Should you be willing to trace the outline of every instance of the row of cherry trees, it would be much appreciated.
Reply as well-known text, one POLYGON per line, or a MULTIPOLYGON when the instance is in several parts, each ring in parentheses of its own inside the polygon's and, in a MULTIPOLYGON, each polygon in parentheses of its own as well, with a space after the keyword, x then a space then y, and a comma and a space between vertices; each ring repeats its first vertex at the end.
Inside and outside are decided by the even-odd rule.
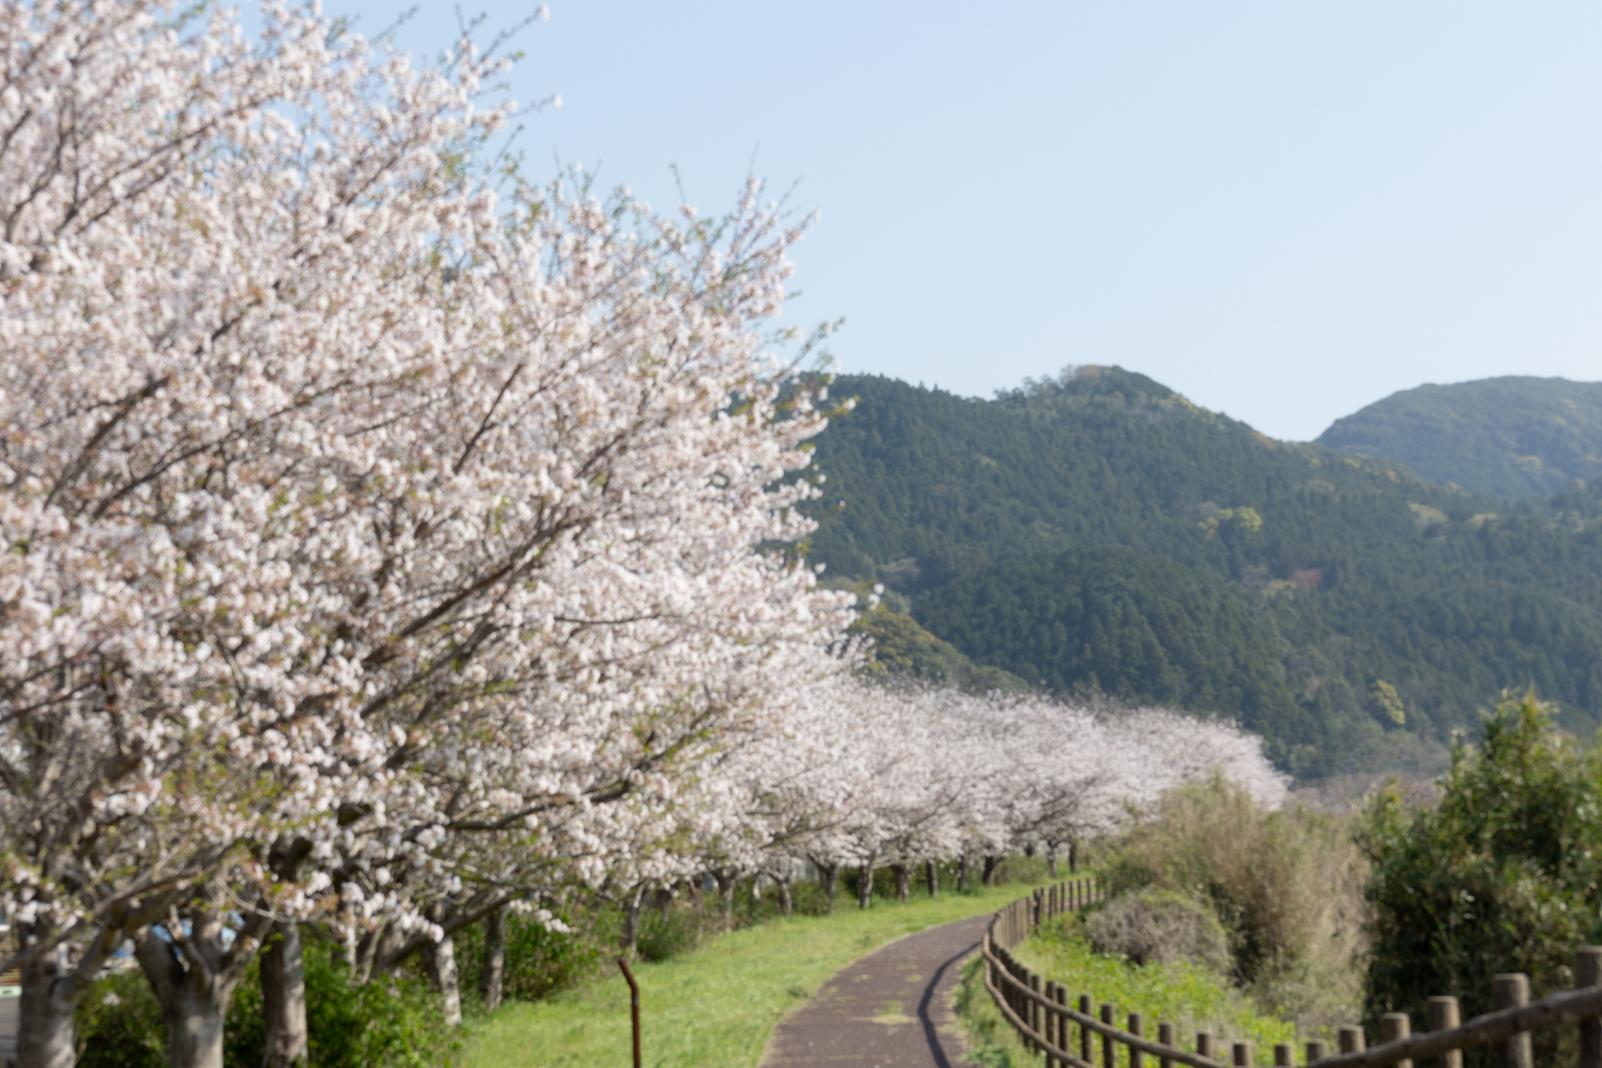
POLYGON ((112 955, 129 942, 162 1007, 173 1064, 217 1068, 226 1006, 250 962, 260 957, 272 1065, 305 1059, 298 937, 308 923, 344 938, 358 980, 421 955, 449 991, 452 932, 512 908, 540 909, 574 886, 638 891, 696 874, 789 873, 802 857, 829 871, 1067 842, 1180 777, 1219 767, 1277 789, 1253 742, 1229 729, 1150 712, 1114 721, 1034 701, 875 690, 852 682, 851 596, 825 590, 789 547, 805 534, 807 441, 823 427, 824 392, 770 355, 799 347, 777 330, 799 228, 753 183, 726 217, 660 216, 623 195, 599 197, 580 180, 530 187, 488 149, 513 112, 482 103, 504 60, 463 40, 425 71, 304 9, 265 4, 253 34, 229 14, 150 0, 25 0, 0 6, 0 678, 0 907, 14 925, 0 968, 22 968, 22 1063, 61 1068, 74 1062, 73 1007, 112 955))
POLYGON ((788 880, 804 865, 817 873, 830 899, 841 868, 858 869, 860 904, 866 906, 871 873, 877 867, 893 868, 903 898, 911 874, 922 868, 933 889, 936 862, 991 862, 1013 850, 1039 851, 1054 861, 1064 848, 1110 833, 1176 785, 1217 775, 1236 781, 1264 805, 1277 806, 1285 797, 1286 781, 1264 756, 1260 739, 1229 724, 1155 709, 1086 709, 1035 696, 971 696, 947 690, 884 687, 847 678, 831 678, 808 689, 806 702, 777 733, 731 751, 721 772, 741 794, 739 822, 718 828, 683 859, 695 871, 710 871, 725 891, 739 873, 771 877, 788 903, 788 880))

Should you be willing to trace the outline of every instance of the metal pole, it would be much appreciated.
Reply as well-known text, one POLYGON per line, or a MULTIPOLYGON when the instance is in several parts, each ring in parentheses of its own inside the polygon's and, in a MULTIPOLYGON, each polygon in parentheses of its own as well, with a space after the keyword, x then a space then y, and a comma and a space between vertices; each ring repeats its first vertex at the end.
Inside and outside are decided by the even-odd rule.
POLYGON ((642 1068, 640 1009, 639 987, 625 958, 619 957, 618 964, 631 992, 630 1001, 632 1040, 633 1068, 642 1068))

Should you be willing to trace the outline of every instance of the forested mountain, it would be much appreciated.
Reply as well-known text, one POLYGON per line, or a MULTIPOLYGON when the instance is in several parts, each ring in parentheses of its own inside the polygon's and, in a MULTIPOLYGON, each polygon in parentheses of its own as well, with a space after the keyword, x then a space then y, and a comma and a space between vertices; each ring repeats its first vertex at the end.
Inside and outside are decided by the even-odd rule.
POLYGON ((1318 438, 1318 443, 1340 451, 1387 459, 1404 464, 1429 480, 1508 499, 1539 497, 1565 490, 1574 482, 1602 476, 1602 383, 1521 376, 1507 376, 1447 385, 1426 385, 1396 393, 1335 422, 1318 438))
POLYGON ((828 476, 812 553, 842 579, 884 582, 892 602, 970 659, 1058 691, 1090 690, 1229 714, 1269 736, 1277 759, 1302 774, 1428 759, 1457 726, 1471 724, 1502 688, 1533 686, 1565 707, 1572 726, 1589 729, 1602 717, 1602 496, 1577 490, 1549 508, 1515 508, 1418 479, 1402 466, 1311 445, 1278 442, 1191 402, 1148 378, 1114 368, 1087 367, 983 401, 876 377, 841 377, 833 390, 859 402, 819 440, 817 465, 828 476))

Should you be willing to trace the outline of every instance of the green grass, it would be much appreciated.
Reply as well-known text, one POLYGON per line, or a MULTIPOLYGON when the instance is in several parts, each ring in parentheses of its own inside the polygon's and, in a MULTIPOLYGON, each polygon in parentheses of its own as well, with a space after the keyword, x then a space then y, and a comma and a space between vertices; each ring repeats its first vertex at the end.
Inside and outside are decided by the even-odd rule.
MULTIPOLYGON (((901 936, 932 926, 995 910, 1029 891, 1029 885, 1019 883, 961 895, 949 892, 935 899, 917 898, 906 904, 878 901, 865 912, 843 903, 832 916, 781 918, 721 936, 688 953, 660 963, 634 966, 641 990, 644 1064, 650 1068, 755 1068, 773 1027, 785 1014, 809 998, 828 977, 848 963, 901 936)), ((468 1068, 582 1068, 629 1063, 629 996, 623 980, 615 974, 536 1002, 510 1004, 472 1027, 458 1062, 468 1068)))
MULTIPOLYGON (((1227 1051, 1230 1040, 1251 1040, 1259 1063, 1271 1063, 1274 1043, 1296 1041, 1295 1024, 1261 1014, 1245 995, 1220 976, 1192 964, 1134 965, 1120 957, 1096 954, 1089 946, 1080 917, 1069 915, 1045 925, 1036 936, 1015 947, 1013 955, 1039 975, 1066 984, 1074 1001, 1081 992, 1091 994, 1098 1006, 1107 1001, 1115 1005, 1120 1027, 1130 1012, 1141 1012, 1146 1034, 1155 1037, 1158 1020, 1173 1022, 1184 1049, 1194 1049, 1195 1032, 1202 1029, 1214 1035, 1215 1048, 1227 1051)), ((965 970, 957 1001, 958 1011, 967 1029, 975 1062, 989 1068, 1022 1068, 1039 1064, 1039 1056, 1026 1053, 991 1000, 975 960, 965 970)))

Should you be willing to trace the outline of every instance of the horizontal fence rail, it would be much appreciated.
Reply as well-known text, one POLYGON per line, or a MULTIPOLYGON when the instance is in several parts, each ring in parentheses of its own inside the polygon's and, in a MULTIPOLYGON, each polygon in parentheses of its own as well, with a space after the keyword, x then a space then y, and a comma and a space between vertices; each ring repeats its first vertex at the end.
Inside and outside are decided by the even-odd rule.
MULTIPOLYGON (((1106 893, 1098 879, 1084 878, 1043 888, 993 914, 981 944, 986 987, 1000 1012, 1028 1049, 1042 1055, 1046 1068, 1114 1068, 1126 1059, 1130 1068, 1147 1068, 1147 1057, 1159 1068, 1252 1068, 1254 1051, 1250 1042, 1228 1042, 1207 1032, 1196 1032, 1194 1049, 1181 1048, 1175 1026, 1161 1021, 1150 1035, 1140 1013, 1128 1013, 1121 1021, 1113 1004, 1097 1004, 1088 993, 1071 998, 1068 986, 1035 974, 1013 956, 1012 950, 1048 920, 1102 900, 1106 893)), ((1578 1037, 1576 1068, 1602 1068, 1602 947, 1581 947, 1574 956, 1575 987, 1531 1003, 1527 977, 1516 972, 1495 977, 1496 1010, 1461 1023, 1457 997, 1430 997, 1425 1031, 1413 1035, 1409 1014, 1392 1012, 1381 1017, 1377 1046, 1367 1047, 1367 1033, 1358 1026, 1339 1027, 1333 1054, 1324 1041, 1307 1041, 1299 1061, 1294 1046, 1279 1043, 1272 1051, 1275 1068, 1390 1068, 1462 1068, 1463 1050, 1499 1044, 1504 1068, 1534 1068, 1531 1034, 1574 1026, 1578 1037)))

